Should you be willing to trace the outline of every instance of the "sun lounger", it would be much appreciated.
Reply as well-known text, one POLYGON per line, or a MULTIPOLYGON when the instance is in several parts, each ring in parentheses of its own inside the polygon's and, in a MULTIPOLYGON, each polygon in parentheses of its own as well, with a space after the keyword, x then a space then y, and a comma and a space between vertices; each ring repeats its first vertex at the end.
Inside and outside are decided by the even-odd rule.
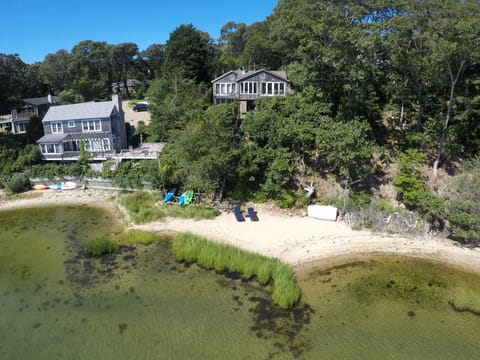
POLYGON ((250 208, 247 208, 247 212, 249 217, 251 221, 257 221, 259 220, 256 212, 252 207, 248 207, 250 208))
POLYGON ((240 206, 235 206, 233 209, 233 211, 237 221, 240 222, 246 221, 240 209, 240 206))

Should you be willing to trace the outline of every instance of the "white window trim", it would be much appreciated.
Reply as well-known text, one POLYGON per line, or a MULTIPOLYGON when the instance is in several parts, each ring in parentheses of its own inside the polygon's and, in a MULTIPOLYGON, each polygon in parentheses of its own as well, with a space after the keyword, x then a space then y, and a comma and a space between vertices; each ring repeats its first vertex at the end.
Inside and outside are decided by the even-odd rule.
POLYGON ((262 95, 267 96, 275 96, 286 95, 286 90, 285 83, 276 81, 278 82, 266 82, 262 83, 262 95), (277 87, 277 91, 275 91, 275 87, 277 87))
POLYGON ((258 94, 258 82, 256 81, 243 81, 240 86, 240 93, 243 94, 254 95, 258 94))
POLYGON ((54 133, 63 133, 63 124, 60 122, 53 122, 50 124, 51 128, 51 132, 54 133))
POLYGON ((40 143, 41 153, 44 154, 61 154, 62 152, 60 146, 60 144, 56 143, 42 143, 41 145, 40 143), (53 153, 52 151, 48 151, 48 146, 53 146, 53 153))
POLYGON ((95 152, 110 151, 111 149, 110 144, 110 140, 107 138, 96 138, 92 139, 85 139, 84 142, 84 147, 86 151, 91 152, 95 152), (96 148, 93 146, 96 145, 96 148))
POLYGON ((225 82, 223 83, 216 83, 215 86, 215 95, 223 96, 235 94, 237 93, 237 84, 234 82, 225 82))
POLYGON ((71 128, 75 127, 75 121, 68 121, 68 127, 71 128))
POLYGON ((87 133, 97 132, 101 132, 102 131, 102 127, 101 120, 97 119, 99 120, 83 120, 82 123, 82 132, 87 133), (93 130, 91 129, 91 125, 93 125, 93 130), (98 124, 98 128, 97 126, 98 124))
POLYGON ((108 138, 103 138, 102 140, 102 144, 104 151, 109 151, 111 150, 110 141, 108 138))

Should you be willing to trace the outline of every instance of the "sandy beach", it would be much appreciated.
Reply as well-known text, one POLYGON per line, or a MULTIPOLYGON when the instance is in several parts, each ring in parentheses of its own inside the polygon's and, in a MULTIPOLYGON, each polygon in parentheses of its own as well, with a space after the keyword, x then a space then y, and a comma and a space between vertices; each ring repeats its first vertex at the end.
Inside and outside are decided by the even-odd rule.
MULTIPOLYGON (((265 206, 257 206, 259 222, 250 221, 247 217, 246 222, 237 222, 233 214, 225 212, 213 220, 200 220, 170 219, 139 225, 129 225, 139 229, 158 232, 180 232, 189 231, 216 241, 228 243, 244 249, 280 259, 292 265, 300 272, 307 270, 314 264, 331 263, 337 259, 343 261, 368 255, 393 254, 417 257, 441 261, 471 271, 480 272, 480 249, 471 249, 459 247, 452 241, 442 238, 407 238, 396 235, 378 234, 367 231, 354 231, 346 224, 342 222, 323 221, 301 216, 293 216, 277 211, 273 212, 265 206)), ((56 191, 51 189, 40 192, 31 192, 26 196, 14 200, 0 196, 0 210, 60 204, 64 205, 69 204, 99 206, 113 211, 118 206, 115 201, 116 193, 107 191, 90 190, 56 191)))

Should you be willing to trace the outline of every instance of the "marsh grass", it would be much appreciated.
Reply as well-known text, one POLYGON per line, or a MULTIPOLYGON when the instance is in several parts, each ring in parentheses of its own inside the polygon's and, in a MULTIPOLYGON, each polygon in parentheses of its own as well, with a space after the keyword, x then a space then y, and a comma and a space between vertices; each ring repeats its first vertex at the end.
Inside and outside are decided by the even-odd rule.
POLYGON ((87 240, 84 244, 84 250, 89 254, 98 257, 108 253, 111 253, 117 250, 119 246, 118 243, 112 240, 103 234, 99 236, 93 237, 87 240))
POLYGON ((244 278, 248 279, 255 278, 263 285, 273 281, 273 290, 272 301, 282 308, 289 308, 299 301, 300 291, 296 283, 294 274, 290 267, 276 259, 269 258, 262 255, 242 250, 238 248, 224 244, 215 243, 204 238, 190 233, 181 233, 176 235, 172 242, 172 250, 177 261, 196 262, 201 266, 210 269, 214 269, 218 271, 229 271, 241 273, 244 278))
POLYGON ((158 194, 147 192, 137 192, 123 196, 120 200, 121 205, 126 209, 129 215, 131 220, 135 223, 139 224, 162 219, 164 217, 164 213, 160 210, 156 204, 160 199, 160 195, 158 194))
POLYGON ((457 288, 454 292, 454 296, 450 303, 455 310, 460 312, 467 311, 480 316, 480 294, 478 291, 468 288, 457 288))
POLYGON ((203 207, 195 205, 191 205, 182 207, 174 204, 165 205, 161 203, 162 197, 160 193, 142 192, 136 192, 134 193, 123 196, 120 201, 122 206, 126 209, 132 221, 137 224, 153 221, 161 220, 167 217, 175 217, 197 219, 210 219, 214 218, 220 214, 220 211, 216 209, 203 207))
POLYGON ((151 232, 134 229, 129 229, 129 230, 119 235, 119 241, 123 243, 133 244, 137 243, 146 244, 158 243, 163 241, 167 241, 171 240, 171 235, 161 235, 151 232))

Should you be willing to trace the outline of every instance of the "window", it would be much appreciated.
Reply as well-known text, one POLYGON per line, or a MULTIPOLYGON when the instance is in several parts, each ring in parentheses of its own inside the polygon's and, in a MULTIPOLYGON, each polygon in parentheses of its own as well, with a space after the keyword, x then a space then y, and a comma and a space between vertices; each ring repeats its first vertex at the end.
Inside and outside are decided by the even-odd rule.
POLYGON ((48 143, 46 144, 42 144, 40 145, 41 149, 41 152, 44 154, 59 154, 61 153, 60 148, 60 144, 56 143, 48 143))
POLYGON ((75 127, 75 121, 69 121, 68 123, 68 127, 71 128, 75 127))
POLYGON ((52 123, 51 124, 51 132, 54 133, 63 133, 62 123, 60 122, 54 122, 52 123))
POLYGON ((215 94, 218 95, 228 95, 236 93, 237 88, 236 85, 238 84, 234 83, 219 83, 215 84, 215 94))
POLYGON ((110 142, 108 138, 105 138, 101 139, 86 139, 84 142, 84 147, 86 151, 94 152, 109 151, 110 149, 110 142))
POLYGON ((83 132, 95 132, 100 131, 102 130, 101 125, 101 121, 99 120, 84 120, 86 121, 82 121, 82 126, 83 132))
POLYGON ((26 132, 26 123, 18 123, 17 126, 17 130, 15 131, 20 132, 26 132))
POLYGON ((262 95, 270 96, 281 95, 285 95, 285 83, 281 82, 264 82, 266 83, 262 83, 262 95))
POLYGON ((240 92, 243 94, 256 94, 258 93, 257 88, 257 82, 253 81, 245 81, 240 84, 240 92))

